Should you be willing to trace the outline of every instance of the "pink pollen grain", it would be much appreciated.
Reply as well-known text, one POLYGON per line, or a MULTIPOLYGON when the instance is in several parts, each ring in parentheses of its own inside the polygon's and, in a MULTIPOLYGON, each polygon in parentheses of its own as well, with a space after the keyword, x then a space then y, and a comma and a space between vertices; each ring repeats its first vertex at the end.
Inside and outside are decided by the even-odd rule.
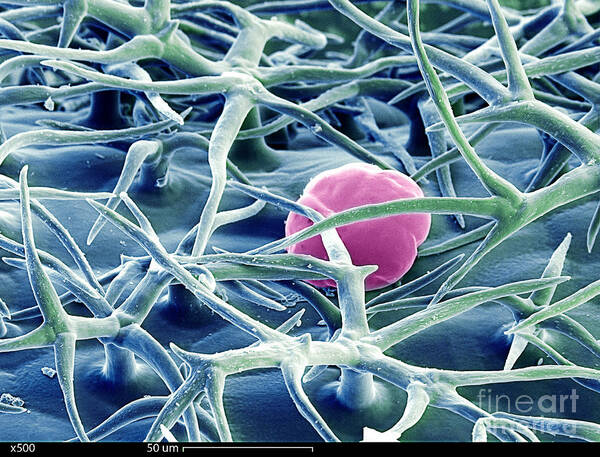
MULTIPOLYGON (((349 253, 354 265, 378 265, 378 270, 366 277, 365 290, 372 290, 385 287, 399 280, 411 267, 416 259, 417 248, 426 238, 430 230, 431 216, 427 213, 411 213, 358 222, 338 228, 337 230, 349 253)), ((326 217, 345 210, 363 205, 380 203, 407 198, 416 198, 425 196, 419 186, 409 177, 395 170, 383 170, 376 166, 362 163, 354 163, 320 173, 309 182, 298 202, 315 210, 326 217)), ((295 244, 287 248, 289 253, 306 254, 324 260, 329 260, 320 235, 295 244)), ((287 237, 313 224, 305 217, 291 212, 285 222, 285 233, 287 237)), ((335 281, 329 279, 307 281, 318 287, 336 287, 335 281)))

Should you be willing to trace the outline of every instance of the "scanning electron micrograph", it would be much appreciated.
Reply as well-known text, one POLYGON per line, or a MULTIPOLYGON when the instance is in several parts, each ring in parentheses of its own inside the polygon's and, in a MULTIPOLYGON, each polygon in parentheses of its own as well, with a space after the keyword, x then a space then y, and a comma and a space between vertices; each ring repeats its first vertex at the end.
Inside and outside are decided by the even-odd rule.
MULTIPOLYGON (((147 452, 177 451, 180 443, 240 443, 405 442, 600 442, 600 0, 0 0, 0 443, 143 442, 147 452)), ((34 452, 23 445, 12 452, 34 452)))

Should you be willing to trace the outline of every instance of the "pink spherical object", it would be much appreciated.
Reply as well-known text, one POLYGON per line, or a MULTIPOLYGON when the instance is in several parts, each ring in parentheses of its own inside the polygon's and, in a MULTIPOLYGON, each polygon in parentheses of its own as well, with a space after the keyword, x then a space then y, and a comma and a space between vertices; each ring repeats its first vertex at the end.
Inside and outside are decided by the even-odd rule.
MULTIPOLYGON (((378 265, 378 270, 366 277, 365 290, 380 289, 397 281, 413 266, 417 253, 417 248, 426 238, 429 232, 431 221, 430 213, 410 213, 359 222, 336 228, 350 255, 354 265, 378 265)), ((359 206, 386 202, 400 199, 423 197, 423 193, 419 186, 409 177, 395 170, 383 170, 376 166, 362 163, 354 163, 320 173, 309 182, 298 202, 317 211, 325 217, 359 206)), ((288 253, 305 254, 324 260, 329 260, 320 235, 318 235, 288 247, 288 253)), ((312 225, 311 221, 305 217, 294 213, 290 213, 285 224, 286 237, 312 225)), ((336 283, 332 279, 307 281, 318 287, 335 287, 336 283)))

